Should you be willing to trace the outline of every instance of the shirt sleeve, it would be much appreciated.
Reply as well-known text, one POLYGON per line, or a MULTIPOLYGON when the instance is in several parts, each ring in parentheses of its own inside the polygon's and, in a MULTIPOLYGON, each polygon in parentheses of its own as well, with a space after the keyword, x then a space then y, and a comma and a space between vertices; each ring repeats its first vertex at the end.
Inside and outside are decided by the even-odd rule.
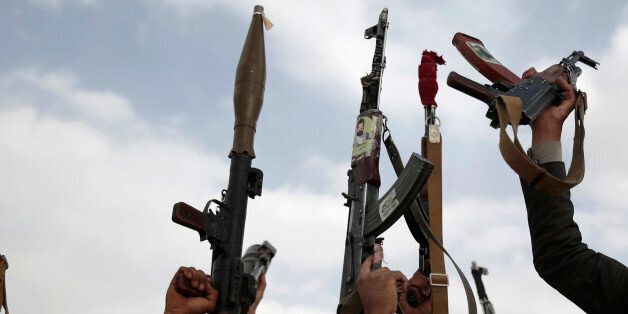
POLYGON ((562 147, 560 141, 550 141, 548 142, 544 142, 533 146, 529 149, 528 154, 532 160, 534 160, 538 164, 542 164, 550 162, 562 162, 562 147))
MULTIPOLYGON (((621 263, 599 252, 592 250, 584 243, 578 226, 574 220, 574 206, 570 199, 570 193, 566 192, 560 195, 551 196, 535 189, 522 180, 522 186, 528 214, 528 222, 531 240, 534 266, 541 278, 587 313, 628 313, 628 268, 621 263)), ((564 162, 547 162, 540 165, 551 174, 563 180, 566 176, 564 162)), ((549 144, 543 147, 553 146, 549 144)))

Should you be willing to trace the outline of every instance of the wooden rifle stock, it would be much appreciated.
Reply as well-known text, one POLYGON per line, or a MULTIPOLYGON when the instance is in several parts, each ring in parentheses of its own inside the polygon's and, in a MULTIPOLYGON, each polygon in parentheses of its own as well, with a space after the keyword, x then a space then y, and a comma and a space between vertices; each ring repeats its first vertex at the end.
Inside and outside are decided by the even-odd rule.
POLYGON ((493 100, 499 95, 498 91, 486 85, 480 84, 457 73, 453 71, 448 75, 447 81, 447 85, 455 89, 479 100, 489 105, 490 105, 493 100))
POLYGON ((464 58, 486 78, 493 83, 498 83, 509 85, 515 85, 521 82, 522 79, 500 63, 486 48, 480 39, 459 32, 455 34, 452 40, 452 44, 457 48, 464 58))

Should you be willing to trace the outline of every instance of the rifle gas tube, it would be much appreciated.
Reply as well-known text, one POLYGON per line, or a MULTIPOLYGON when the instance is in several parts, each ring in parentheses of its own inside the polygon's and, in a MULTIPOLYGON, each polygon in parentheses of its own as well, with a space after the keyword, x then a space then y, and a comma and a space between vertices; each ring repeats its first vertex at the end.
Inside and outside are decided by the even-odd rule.
POLYGON ((379 168, 383 115, 379 108, 379 100, 382 83, 382 77, 386 62, 384 53, 387 27, 388 10, 383 8, 376 25, 365 30, 365 39, 375 38, 376 40, 371 72, 361 79, 363 93, 353 141, 351 168, 348 172, 348 193, 342 193, 347 201, 345 205, 350 208, 345 245, 345 252, 341 282, 340 303, 338 309, 339 313, 352 313, 360 310, 350 307, 355 303, 356 284, 361 263, 372 253, 377 237, 398 220, 410 206, 421 188, 425 183, 433 167, 430 162, 417 154, 413 154, 397 180, 382 198, 378 200, 380 183, 379 168))
POLYGON ((212 265, 211 272, 219 294, 216 313, 245 313, 255 299, 256 289, 256 278, 245 271, 245 265, 241 258, 248 197, 261 196, 263 175, 261 170, 250 167, 255 156, 253 145, 257 122, 263 102, 266 72, 263 23, 264 19, 263 7, 258 5, 254 9, 252 19, 237 68, 234 89, 234 99, 235 120, 233 145, 229 155, 231 162, 229 179, 227 189, 223 191, 221 200, 210 200, 202 212, 182 202, 174 205, 172 216, 174 222, 199 232, 202 241, 207 239, 212 245, 212 265), (215 212, 209 207, 213 203, 218 206, 215 212))

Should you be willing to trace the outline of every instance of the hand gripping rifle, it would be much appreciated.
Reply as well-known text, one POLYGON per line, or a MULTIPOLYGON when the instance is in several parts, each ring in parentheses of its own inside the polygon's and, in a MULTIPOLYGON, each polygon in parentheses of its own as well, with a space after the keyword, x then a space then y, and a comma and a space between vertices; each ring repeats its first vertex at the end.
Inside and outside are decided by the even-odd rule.
MULTIPOLYGON (((272 260, 276 253, 276 249, 268 241, 264 241, 263 244, 256 244, 249 247, 242 258, 243 266, 243 273, 253 276, 255 283, 255 287, 256 289, 259 283, 259 278, 262 273, 266 273, 272 260)), ((175 281, 176 283, 176 288, 178 292, 189 297, 205 297, 207 293, 193 289, 190 282, 182 272, 177 272, 175 281)))
POLYGON ((492 82, 492 85, 483 85, 453 72, 449 74, 447 82, 449 86, 486 103, 489 107, 486 115, 491 121, 490 125, 494 128, 500 128, 500 150, 506 162, 516 172, 528 183, 540 190, 550 194, 560 194, 581 182, 584 175, 584 154, 583 150, 584 128, 583 122, 587 104, 586 94, 576 88, 576 81, 582 71, 575 63, 581 62, 596 69, 599 63, 589 58, 581 51, 575 51, 567 57, 532 77, 524 80, 520 78, 505 67, 491 55, 480 40, 458 32, 453 39, 453 43, 465 58, 470 63, 483 75, 492 82), (573 161, 566 180, 556 178, 534 163, 527 157, 517 137, 518 126, 529 124, 549 105, 559 105, 564 96, 556 82, 559 77, 565 78, 575 91, 576 97, 576 112, 575 116, 576 132, 574 139, 573 161), (510 138, 505 129, 509 124, 513 127, 514 143, 510 138))
POLYGON ((382 131, 383 115, 379 108, 379 102, 383 72, 386 62, 384 54, 386 34, 388 26, 388 10, 383 8, 376 25, 365 30, 365 39, 375 38, 376 42, 371 72, 361 79, 363 94, 357 119, 352 151, 351 168, 348 172, 348 193, 342 193, 346 200, 345 206, 350 208, 349 212, 342 277, 341 281, 340 302, 338 308, 338 313, 360 313, 361 307, 355 286, 358 278, 360 266, 367 257, 373 254, 374 245, 378 242, 378 236, 395 223, 409 207, 426 181, 433 167, 431 163, 417 154, 413 154, 398 178, 382 198, 378 199, 380 186, 379 163, 382 131))
POLYGON ((253 145, 257 122, 263 101, 266 72, 263 24, 265 20, 262 6, 256 5, 250 26, 237 68, 234 91, 234 100, 235 118, 233 146, 229 154, 231 161, 228 188, 222 192, 221 200, 210 200, 202 212, 181 201, 174 205, 172 216, 174 222, 199 232, 201 241, 208 240, 211 244, 213 262, 211 272, 219 293, 216 313, 245 313, 255 299, 256 289, 256 277, 246 272, 247 267, 241 258, 248 197, 261 196, 263 175, 262 171, 251 167, 252 160, 255 156, 253 145), (218 206, 215 212, 210 209, 212 202, 218 206))
POLYGON ((482 280, 482 275, 488 275, 488 270, 483 267, 478 267, 477 263, 474 260, 471 267, 472 275, 476 284, 478 295, 481 302, 484 314, 496 314, 492 304, 489 300, 484 287, 482 280))

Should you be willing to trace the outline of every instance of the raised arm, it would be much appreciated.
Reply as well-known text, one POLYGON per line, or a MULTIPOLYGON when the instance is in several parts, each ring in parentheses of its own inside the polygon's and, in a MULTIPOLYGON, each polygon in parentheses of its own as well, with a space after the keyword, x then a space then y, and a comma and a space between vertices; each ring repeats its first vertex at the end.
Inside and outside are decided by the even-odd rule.
MULTIPOLYGON (((534 266, 541 277, 551 286, 588 313, 628 313, 628 268, 621 263, 603 254, 591 249, 584 243, 578 226, 573 219, 574 209, 569 192, 556 196, 550 196, 535 189, 522 181, 522 187, 528 214, 528 221, 531 237, 534 266)), ((533 141, 530 156, 553 175, 561 179, 566 178, 565 166, 562 161, 560 141, 563 122, 573 109, 575 98, 571 86, 563 79, 558 83, 564 91, 564 101, 558 106, 550 106, 532 123, 533 141)), ((535 74, 536 70, 532 68, 524 73, 524 78, 535 74)))

